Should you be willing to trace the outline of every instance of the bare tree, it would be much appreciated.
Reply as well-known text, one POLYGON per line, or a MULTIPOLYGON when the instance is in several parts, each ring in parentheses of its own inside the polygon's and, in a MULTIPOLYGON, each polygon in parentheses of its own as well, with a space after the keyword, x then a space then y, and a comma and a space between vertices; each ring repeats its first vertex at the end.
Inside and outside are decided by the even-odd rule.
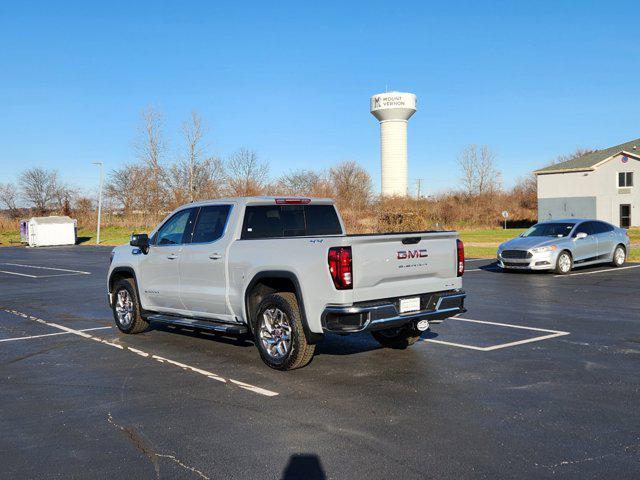
POLYGON ((149 107, 141 112, 141 119, 142 123, 140 129, 139 139, 135 146, 139 160, 149 169, 150 177, 142 184, 138 185, 138 188, 147 188, 149 191, 149 201, 148 205, 155 214, 162 211, 165 205, 164 184, 165 179, 164 170, 162 163, 166 153, 166 148, 162 128, 162 114, 151 107, 149 107))
POLYGON ((52 198, 52 203, 58 211, 66 215, 70 215, 70 206, 75 199, 79 194, 78 189, 68 184, 62 182, 58 180, 55 186, 52 198))
POLYGON ((11 183, 5 183, 7 184, 0 183, 0 204, 4 206, 8 210, 11 217, 16 217, 18 210, 17 204, 18 198, 18 193, 17 189, 15 185, 11 183))
POLYGON ((511 195, 519 204, 523 208, 533 210, 537 209, 537 176, 531 174, 517 179, 515 185, 511 191, 511 195))
POLYGON ((39 167, 35 167, 24 171, 19 177, 19 181, 22 197, 35 207, 39 213, 44 213, 48 208, 53 200, 56 193, 57 183, 57 171, 49 171, 39 167))
POLYGON ((289 195, 322 196, 331 196, 332 189, 328 177, 327 173, 301 169, 292 171, 282 175, 277 181, 276 188, 284 194, 289 195))
POLYGON ((254 195, 263 193, 268 179, 268 165, 259 160, 256 151, 243 148, 231 155, 227 162, 227 180, 230 193, 237 196, 254 195))
POLYGON ((501 188, 501 172, 497 169, 495 161, 495 154, 485 145, 479 147, 475 145, 470 145, 463 150, 458 157, 458 161, 462 174, 462 181, 466 192, 470 195, 481 195, 494 193, 501 188))
POLYGON ((372 185, 371 178, 364 168, 354 161, 345 161, 330 169, 329 174, 330 180, 335 190, 336 199, 343 208, 349 208, 360 209, 368 205, 371 200, 372 194, 372 185))
POLYGON ((109 173, 105 187, 105 192, 107 196, 117 201, 122 207, 126 214, 135 208, 144 209, 147 204, 150 200, 148 197, 150 192, 145 187, 151 172, 150 168, 145 165, 126 165, 118 169, 114 170, 109 173))
POLYGON ((183 123, 182 128, 185 144, 185 154, 168 169, 170 173, 167 177, 167 184, 171 191, 174 203, 178 205, 191 201, 217 197, 221 196, 225 190, 224 167, 220 159, 213 157, 208 157, 206 153, 206 146, 204 139, 207 132, 207 128, 198 113, 192 112, 189 120, 183 123))
POLYGON ((186 160, 188 168, 188 195, 189 201, 193 201, 194 197, 194 179, 196 167, 203 153, 202 139, 206 130, 203 126, 201 117, 194 111, 192 111, 190 121, 185 122, 182 127, 187 147, 187 156, 186 160))

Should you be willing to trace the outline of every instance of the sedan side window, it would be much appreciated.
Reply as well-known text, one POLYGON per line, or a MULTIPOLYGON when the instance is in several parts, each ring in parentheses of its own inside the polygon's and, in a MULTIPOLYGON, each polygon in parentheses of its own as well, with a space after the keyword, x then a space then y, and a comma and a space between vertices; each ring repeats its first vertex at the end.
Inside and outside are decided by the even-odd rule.
POLYGON ((593 235, 594 233, 592 226, 592 222, 583 222, 577 227, 575 233, 574 231, 573 237, 574 237, 579 233, 585 233, 588 235, 593 235))
POLYGON ((156 235, 157 237, 156 244, 160 246, 163 245, 175 245, 184 243, 185 233, 190 234, 193 223, 192 214, 194 213, 194 209, 186 209, 177 213, 166 222, 160 229, 156 235))
POLYGON ((614 230, 613 226, 610 225, 604 222, 593 222, 595 227, 595 233, 606 233, 610 232, 614 230))

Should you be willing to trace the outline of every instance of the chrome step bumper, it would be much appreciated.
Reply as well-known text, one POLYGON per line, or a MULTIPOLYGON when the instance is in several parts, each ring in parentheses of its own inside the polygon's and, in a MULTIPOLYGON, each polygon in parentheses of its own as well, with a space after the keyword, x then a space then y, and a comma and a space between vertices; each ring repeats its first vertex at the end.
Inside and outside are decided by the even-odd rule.
POLYGON ((400 314, 398 308, 400 298, 390 299, 374 304, 355 304, 351 306, 327 306, 322 315, 322 324, 324 332, 343 333, 353 333, 365 330, 369 331, 400 327, 410 322, 425 320, 432 322, 437 322, 466 311, 464 307, 465 292, 461 290, 438 292, 430 294, 413 295, 421 297, 422 310, 400 314))

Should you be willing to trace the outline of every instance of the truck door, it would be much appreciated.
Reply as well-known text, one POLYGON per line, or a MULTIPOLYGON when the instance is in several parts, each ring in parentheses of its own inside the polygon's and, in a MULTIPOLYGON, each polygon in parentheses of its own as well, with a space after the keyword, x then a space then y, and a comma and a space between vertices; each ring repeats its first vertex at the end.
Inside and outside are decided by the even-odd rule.
POLYGON ((182 252, 184 240, 191 234, 197 208, 190 208, 177 212, 164 223, 155 235, 147 255, 140 255, 138 267, 138 281, 143 307, 148 309, 167 312, 171 313, 183 309, 179 294, 179 272, 178 268, 179 258, 182 252))
POLYGON ((180 295, 182 303, 190 315, 201 317, 229 320, 230 314, 227 307, 226 251, 230 241, 230 235, 224 235, 232 208, 231 204, 220 204, 200 207, 191 239, 185 244, 181 254, 179 266, 180 274, 180 295))
POLYGON ((598 254, 598 240, 593 227, 593 222, 590 221, 579 224, 572 236, 574 237, 574 246, 573 251, 574 259, 574 263, 588 262, 596 259, 598 254), (579 239, 575 238, 578 233, 586 233, 587 237, 579 239))

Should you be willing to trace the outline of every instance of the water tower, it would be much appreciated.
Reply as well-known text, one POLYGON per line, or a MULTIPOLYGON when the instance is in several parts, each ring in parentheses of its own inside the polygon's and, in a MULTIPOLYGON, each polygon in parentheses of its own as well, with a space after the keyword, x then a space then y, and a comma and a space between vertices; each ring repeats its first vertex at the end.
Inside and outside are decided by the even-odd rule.
POLYGON ((417 102, 415 94, 398 92, 388 92, 375 95, 371 97, 371 112, 380 123, 381 141, 381 192, 384 197, 393 195, 406 196, 408 192, 407 147, 407 121, 416 111, 417 102))

